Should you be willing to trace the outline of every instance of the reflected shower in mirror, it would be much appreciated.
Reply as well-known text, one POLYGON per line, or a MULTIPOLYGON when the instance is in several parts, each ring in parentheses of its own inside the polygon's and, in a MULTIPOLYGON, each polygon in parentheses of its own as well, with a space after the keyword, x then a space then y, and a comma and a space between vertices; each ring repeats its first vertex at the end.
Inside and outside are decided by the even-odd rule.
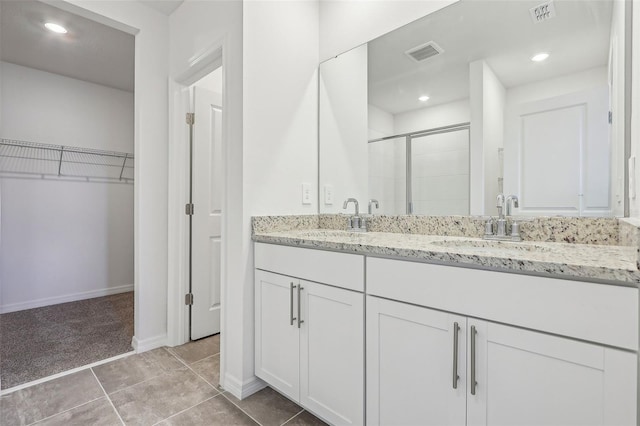
POLYGON ((320 174, 320 213, 341 213, 341 202, 348 197, 379 200, 379 214, 468 215, 496 214, 496 196, 500 193, 516 194, 520 200, 516 215, 622 216, 624 212, 625 130, 625 2, 553 0, 540 10, 540 1, 463 0, 327 61, 320 65, 320 174))

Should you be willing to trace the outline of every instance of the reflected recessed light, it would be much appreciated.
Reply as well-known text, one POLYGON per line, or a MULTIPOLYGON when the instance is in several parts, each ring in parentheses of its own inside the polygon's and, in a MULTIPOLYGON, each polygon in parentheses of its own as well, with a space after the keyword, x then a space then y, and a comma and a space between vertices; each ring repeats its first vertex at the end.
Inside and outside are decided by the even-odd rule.
POLYGON ((67 33, 67 29, 60 25, 54 23, 48 22, 44 24, 46 28, 53 32, 61 34, 65 34, 67 33))
POLYGON ((549 54, 544 52, 543 53, 539 53, 530 58, 532 59, 531 60, 535 62, 540 62, 546 60, 549 56, 549 54))
POLYGON ((429 100, 429 96, 421 96, 417 99, 422 102, 427 102, 425 101, 429 100))

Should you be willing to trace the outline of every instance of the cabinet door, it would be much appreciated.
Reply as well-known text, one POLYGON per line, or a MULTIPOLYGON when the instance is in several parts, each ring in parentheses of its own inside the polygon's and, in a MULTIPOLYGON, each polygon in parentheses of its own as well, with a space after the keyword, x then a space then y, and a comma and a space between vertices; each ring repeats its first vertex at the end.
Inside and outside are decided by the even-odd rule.
POLYGON ((362 425, 364 414, 364 294, 315 283, 301 281, 301 316, 302 322, 300 332, 301 346, 300 350, 301 374, 300 387, 300 402, 303 406, 334 425, 362 425))
POLYGON ((367 296, 367 424, 375 425, 464 425, 466 420, 466 342, 466 318, 442 312, 398 302, 367 296), (453 376, 457 362, 457 379, 454 383, 453 376), (453 341, 457 335, 457 349, 453 341), (455 334, 456 323, 459 329, 455 334))
POLYGON ((255 374, 270 385, 295 401, 299 401, 299 333, 296 321, 291 319, 297 315, 296 295, 298 280, 285 276, 257 270, 255 274, 255 374))
POLYGON ((471 327, 476 327, 476 395, 468 394, 468 425, 636 425, 637 367, 637 356, 633 353, 574 340, 477 320, 469 319, 469 339, 471 347, 471 327))

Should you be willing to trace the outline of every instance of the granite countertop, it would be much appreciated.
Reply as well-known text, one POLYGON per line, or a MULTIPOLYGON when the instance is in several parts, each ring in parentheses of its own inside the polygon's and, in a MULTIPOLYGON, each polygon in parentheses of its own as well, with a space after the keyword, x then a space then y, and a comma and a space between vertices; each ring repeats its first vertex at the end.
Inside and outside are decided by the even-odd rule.
POLYGON ((378 232, 359 233, 329 229, 307 229, 303 230, 288 230, 273 232, 254 232, 253 241, 277 244, 331 250, 375 256, 392 257, 421 261, 511 272, 625 285, 637 287, 640 282, 640 272, 637 266, 637 248, 631 246, 599 245, 533 241, 513 242, 488 241, 478 238, 378 232))

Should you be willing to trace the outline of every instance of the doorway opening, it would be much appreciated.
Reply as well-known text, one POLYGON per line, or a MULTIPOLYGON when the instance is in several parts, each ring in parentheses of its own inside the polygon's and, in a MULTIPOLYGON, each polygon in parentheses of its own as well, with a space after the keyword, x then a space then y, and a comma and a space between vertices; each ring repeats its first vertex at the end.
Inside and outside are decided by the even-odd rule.
MULTIPOLYGON (((225 261, 228 241, 226 237, 228 192, 226 188, 228 169, 225 160, 229 154, 227 134, 229 126, 229 116, 226 112, 225 41, 221 40, 210 46, 183 72, 170 80, 171 107, 169 155, 169 248, 168 267, 169 289, 167 345, 172 347, 184 345, 185 350, 204 351, 217 371, 224 371, 225 322, 224 311, 226 272, 225 261)), ((220 374, 215 383, 224 386, 224 376, 220 374)))
POLYGON ((223 107, 222 102, 222 66, 199 80, 190 87, 191 110, 188 114, 187 124, 189 128, 189 200, 187 209, 189 224, 189 339, 195 341, 221 332, 221 268, 222 188, 222 124, 223 107))
POLYGON ((3 124, 0 139, 0 387, 3 391, 56 374, 131 352, 134 311, 134 64, 135 36, 39 1, 0 2, 2 51, 0 56, 3 124), (47 22, 63 25, 66 32, 52 33, 43 25, 47 22))

